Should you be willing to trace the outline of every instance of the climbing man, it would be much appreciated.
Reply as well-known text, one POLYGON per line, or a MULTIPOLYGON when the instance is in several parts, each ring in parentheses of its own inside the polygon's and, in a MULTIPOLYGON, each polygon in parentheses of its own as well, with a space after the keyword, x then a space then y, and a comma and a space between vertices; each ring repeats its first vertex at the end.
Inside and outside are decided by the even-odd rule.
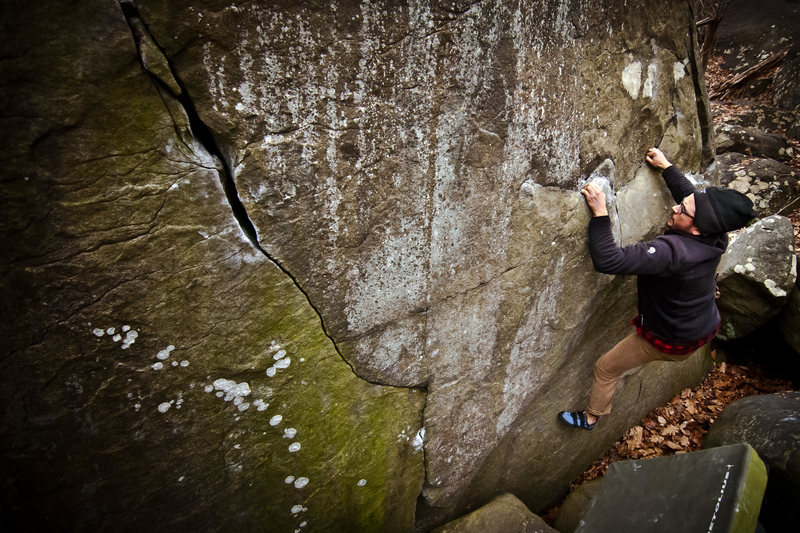
POLYGON ((671 164, 659 149, 653 148, 646 153, 646 163, 663 170, 662 175, 676 203, 667 222, 667 233, 653 240, 620 248, 614 243, 603 191, 591 182, 580 190, 593 214, 589 224, 589 250, 595 269, 606 274, 632 274, 637 276, 638 314, 632 321, 636 330, 597 360, 594 366, 593 381, 587 407, 582 411, 561 411, 557 419, 571 427, 592 430, 599 416, 610 414, 612 398, 622 373, 651 361, 684 361, 712 339, 719 329, 720 317, 715 301, 716 269, 728 243, 727 233, 745 226, 755 215, 750 199, 735 190, 710 187, 700 193, 676 166, 671 164))

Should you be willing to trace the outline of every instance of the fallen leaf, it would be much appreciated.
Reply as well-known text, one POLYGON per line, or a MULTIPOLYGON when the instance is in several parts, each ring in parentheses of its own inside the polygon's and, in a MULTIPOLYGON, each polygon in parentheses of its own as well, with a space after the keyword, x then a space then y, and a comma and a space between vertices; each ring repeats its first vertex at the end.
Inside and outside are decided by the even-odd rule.
POLYGON ((673 424, 670 424, 663 429, 661 433, 666 436, 671 436, 676 434, 680 431, 679 427, 673 424))

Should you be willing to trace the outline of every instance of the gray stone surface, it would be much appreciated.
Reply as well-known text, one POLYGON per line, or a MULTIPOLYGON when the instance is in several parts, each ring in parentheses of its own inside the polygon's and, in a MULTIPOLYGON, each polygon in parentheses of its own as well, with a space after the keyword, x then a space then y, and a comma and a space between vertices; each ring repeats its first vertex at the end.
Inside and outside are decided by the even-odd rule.
POLYGON ((547 524, 541 518, 534 514, 517 498, 511 494, 504 494, 496 498, 487 504, 464 516, 435 529, 430 533, 559 533, 547 524))
POLYGON ((305 523, 308 530, 410 531, 413 527, 415 505, 424 477, 423 451, 413 439, 422 425, 423 392, 366 383, 352 372, 322 328, 319 317, 292 279, 249 242, 234 217, 222 187, 223 166, 192 133, 184 108, 142 70, 129 26, 116 2, 34 4, 6 2, 3 7, 3 75, 0 84, 3 148, 0 242, 4 251, 0 275, 2 318, 0 322, 0 507, 4 527, 30 531, 293 531, 305 523))
POLYGON ((794 237, 791 222, 785 217, 774 215, 757 222, 738 235, 728 248, 719 265, 718 287, 721 295, 718 301, 722 322, 719 337, 728 340, 742 337, 756 330, 781 311, 795 285, 797 274, 797 260, 794 250, 794 237))
MULTIPOLYGON (((797 38, 800 33, 800 6, 795 0, 767 0, 756 2, 748 0, 734 0, 725 11, 724 17, 718 29, 718 38, 715 50, 723 56, 725 68, 738 72, 744 71, 770 56, 791 47, 773 79, 751 79, 747 84, 764 87, 764 82, 771 86, 773 104, 787 110, 795 109, 800 103, 800 43, 797 38)), ((753 96, 763 96, 763 94, 753 94, 753 96)))
POLYGON ((696 531, 733 532, 750 532, 755 530, 767 479, 766 467, 752 448, 744 443, 691 453, 640 460, 621 461, 612 464, 602 481, 602 485, 577 529, 577 533, 642 531, 655 532, 696 531))
POLYGON ((715 131, 716 153, 721 154, 731 152, 741 153, 751 157, 770 158, 778 161, 789 162, 793 161, 794 149, 786 137, 782 134, 768 133, 755 128, 748 128, 726 123, 715 124, 715 131))
POLYGON ((602 478, 589 481, 582 484, 569 494, 564 501, 557 517, 554 523, 555 528, 561 533, 573 533, 588 510, 591 504, 592 499, 598 494, 602 486, 602 478))
POLYGON ((135 4, 92 1, 66 5, 6 2, 2 22, 2 245, 2 438, 3 505, 14 514, 34 517, 51 529, 154 528, 281 528, 410 529, 421 490, 419 522, 439 524, 512 487, 531 509, 543 508, 631 422, 703 374, 703 358, 673 366, 656 365, 628 376, 615 401, 616 417, 591 439, 566 450, 554 413, 584 400, 594 359, 628 332, 627 318, 634 313, 633 280, 595 274, 585 246, 589 213, 576 186, 602 166, 623 244, 656 234, 663 226, 671 200, 657 173, 643 163, 644 150, 657 142, 680 167, 696 172, 710 161, 712 135, 685 2, 645 2, 635 11, 612 1, 270 3, 140 1, 135 4))
POLYGON ((791 137, 798 137, 789 132, 798 118, 799 111, 782 109, 778 107, 768 105, 756 102, 749 102, 745 109, 739 108, 736 114, 727 115, 725 118, 726 123, 746 128, 755 128, 765 132, 769 132, 777 130, 784 131, 791 137))
MULTIPOLYGON (((575 354, 571 348, 587 335, 586 318, 608 278, 592 272, 584 247, 588 214, 576 185, 609 158, 615 163, 615 190, 622 193, 640 174, 642 194, 654 208, 644 216, 640 203, 615 203, 621 219, 637 222, 628 242, 661 228, 670 202, 657 175, 641 161, 645 149, 657 141, 686 169, 701 167, 708 114, 702 103, 702 88, 694 83, 694 43, 678 28, 690 23, 685 4, 658 7, 676 20, 642 17, 613 2, 560 3, 549 1, 393 5, 343 4, 271 9, 255 6, 212 9, 204 2, 190 2, 176 9, 161 2, 141 1, 141 13, 173 62, 204 118, 227 148, 241 198, 258 232, 260 244, 296 278, 324 319, 325 327, 357 374, 370 381, 401 386, 427 385, 425 501, 436 507, 454 505, 490 452, 506 437, 529 403, 558 376, 566 360, 590 366, 597 349, 575 354)), ((573 401, 578 392, 563 390, 563 401, 573 401)))
POLYGON ((800 43, 795 40, 794 45, 784 60, 773 82, 773 101, 775 105, 787 109, 797 109, 800 104, 800 71, 800 43))
POLYGON ((778 319, 778 326, 781 333, 789 345, 800 355, 800 283, 796 282, 795 286, 778 319))
POLYGON ((783 50, 795 41, 800 32, 800 4, 792 0, 762 0, 756 3, 749 0, 732 0, 719 27, 716 51, 723 56, 725 68, 732 69, 737 73, 753 66, 770 55, 783 50))
POLYGON ((796 507, 800 497, 800 392, 794 391, 768 395, 752 396, 738 400, 726 407, 711 427, 704 440, 703 448, 710 448, 738 443, 745 443, 752 446, 769 467, 769 481, 765 501, 767 505, 764 522, 767 531, 797 531, 800 526, 796 507))
POLYGON ((779 212, 786 207, 786 214, 796 205, 796 201, 800 198, 800 172, 790 166, 768 158, 754 158, 739 153, 729 152, 717 157, 717 168, 719 184, 738 191, 748 196, 753 202, 758 217, 766 217, 779 212))

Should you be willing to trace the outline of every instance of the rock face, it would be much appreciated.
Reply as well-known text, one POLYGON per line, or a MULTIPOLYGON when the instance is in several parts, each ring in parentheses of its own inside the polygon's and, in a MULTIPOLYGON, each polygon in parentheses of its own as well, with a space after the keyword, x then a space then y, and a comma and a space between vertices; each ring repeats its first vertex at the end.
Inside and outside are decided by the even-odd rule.
POLYGON ((423 452, 411 441, 421 426, 422 392, 370 384, 354 375, 320 325, 320 319, 297 284, 249 243, 233 216, 221 183, 223 167, 201 142, 184 109, 142 71, 127 21, 115 2, 90 2, 61 6, 7 5, 13 25, 2 30, 8 56, 2 88, 5 148, 3 155, 3 307, 2 340, 2 503, 4 521, 34 530, 293 530, 305 523, 317 528, 410 530, 424 474, 423 452))
POLYGON ((681 167, 695 172, 710 161, 711 134, 704 90, 698 79, 690 13, 685 2, 639 2, 634 10, 615 2, 561 1, 271 4, 145 1, 38 7, 15 1, 4 7, 3 149, 3 314, 3 507, 52 527, 209 527, 261 530, 265 524, 286 529, 409 530, 415 519, 433 526, 512 488, 535 511, 545 506, 624 429, 655 404, 698 379, 704 363, 699 357, 682 365, 653 365, 628 376, 603 431, 567 450, 554 416, 559 409, 584 402, 594 359, 623 336, 634 310, 631 280, 594 273, 584 244, 589 213, 577 188, 582 179, 605 180, 622 244, 658 234, 672 202, 658 175, 643 162, 644 151, 656 142, 681 167))
POLYGON ((721 295, 718 301, 722 322, 719 337, 726 340, 740 338, 758 329, 779 313, 793 290, 797 275, 797 258, 794 252, 794 237, 791 222, 785 217, 775 215, 759 221, 740 234, 729 246, 719 265, 718 287, 721 295))
POLYGON ((739 443, 748 443, 770 467, 765 504, 768 512, 763 517, 767 530, 796 531, 800 525, 796 512, 796 505, 800 498, 800 392, 788 392, 770 395, 754 396, 741 399, 726 407, 710 429, 704 440, 704 447, 709 448, 739 443))

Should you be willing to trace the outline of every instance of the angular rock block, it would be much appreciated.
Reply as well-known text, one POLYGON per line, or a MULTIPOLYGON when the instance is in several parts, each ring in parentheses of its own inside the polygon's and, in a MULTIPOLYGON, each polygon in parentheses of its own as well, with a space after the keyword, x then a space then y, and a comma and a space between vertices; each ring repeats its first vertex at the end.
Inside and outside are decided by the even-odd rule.
POLYGON ((767 133, 751 128, 744 128, 729 124, 720 124, 715 129, 717 149, 717 153, 737 152, 756 157, 764 157, 780 161, 789 162, 792 158, 792 147, 785 136, 771 133, 767 133))
POLYGON ((431 533, 558 533, 550 527, 538 516, 534 514, 516 497, 509 492, 500 496, 469 514, 448 523, 436 529, 431 533))
POLYGON ((653 459, 625 461, 612 464, 598 493, 576 531, 580 533, 603 532, 716 532, 751 532, 755 530, 767 479, 766 468, 752 447, 744 443, 696 452, 653 459))
POLYGON ((721 318, 721 326, 719 337, 725 340, 740 338, 760 328, 781 311, 796 281, 797 261, 794 251, 792 224, 787 218, 774 214, 750 226, 732 242, 723 256, 718 269, 718 285, 721 295, 718 301, 721 318))
POLYGON ((704 440, 704 448, 741 443, 749 444, 770 467, 769 478, 761 520, 767 531, 800 531, 800 519, 796 511, 796 505, 800 500, 800 391, 787 391, 775 394, 752 396, 740 399, 726 407, 711 428, 704 440))

